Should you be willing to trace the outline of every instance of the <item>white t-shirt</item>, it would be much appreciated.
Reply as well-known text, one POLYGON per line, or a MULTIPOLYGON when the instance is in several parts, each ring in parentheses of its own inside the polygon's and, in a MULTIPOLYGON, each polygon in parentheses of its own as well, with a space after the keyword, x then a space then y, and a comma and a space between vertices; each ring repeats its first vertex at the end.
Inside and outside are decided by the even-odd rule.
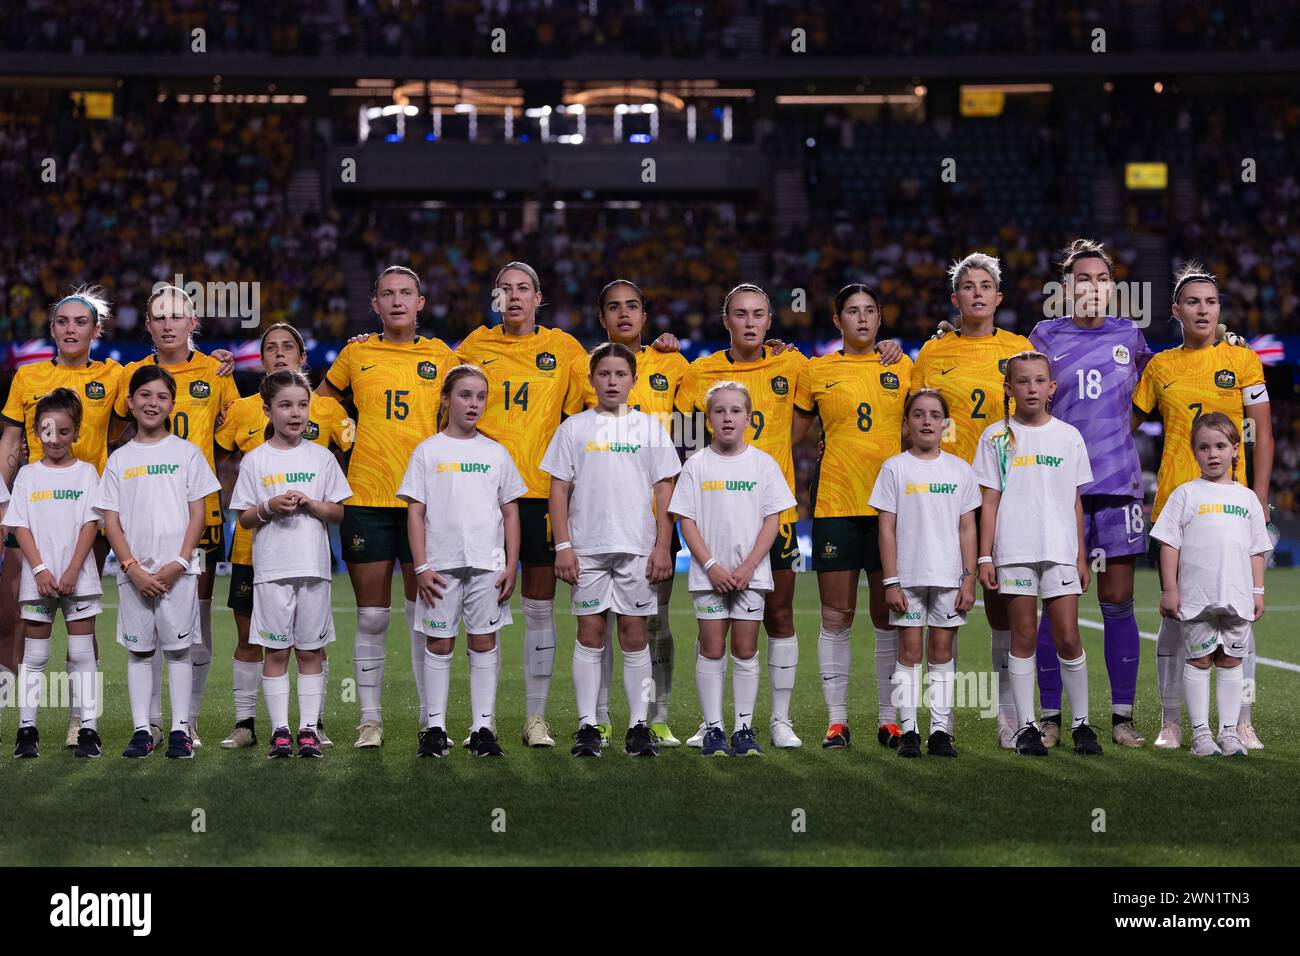
POLYGON ((959 530, 961 516, 981 506, 981 494, 974 472, 961 458, 941 450, 937 458, 928 461, 906 451, 887 459, 882 465, 869 501, 872 508, 896 514, 897 574, 903 587, 931 587, 952 588, 960 586, 962 567, 959 530))
MULTIPOLYGON (((99 479, 95 466, 77 459, 67 467, 52 467, 42 460, 25 466, 17 474, 5 522, 8 526, 28 528, 33 535, 41 560, 57 581, 61 579, 69 564, 82 528, 88 523, 97 523, 100 519, 93 506, 99 479)), ((76 596, 100 595, 102 590, 92 548, 85 557, 78 576, 76 596)), ((19 601, 36 601, 40 595, 32 569, 24 556, 19 601)))
POLYGON ((1170 495, 1151 532, 1152 537, 1179 550, 1178 581, 1182 620, 1192 619, 1206 609, 1230 610, 1244 620, 1254 620, 1253 574, 1250 557, 1272 551, 1263 509, 1254 493, 1239 483, 1219 484, 1198 478, 1177 487, 1170 495))
MULTIPOLYGON (((688 459, 683 467, 669 506, 671 514, 693 520, 697 525, 711 556, 729 570, 734 570, 752 551, 764 519, 796 505, 780 467, 769 454, 748 444, 740 454, 724 457, 708 446, 688 459)), ((773 583, 769 557, 765 555, 753 574, 749 588, 758 591, 772 591, 773 583)), ((713 587, 701 565, 692 556, 687 587, 692 591, 711 591, 713 587)))
POLYGON ((574 483, 569 510, 569 530, 573 549, 579 554, 608 554, 649 555, 655 545, 656 531, 653 508, 653 487, 656 482, 676 476, 681 470, 678 454, 660 420, 631 408, 622 416, 604 415, 592 409, 567 419, 559 426, 539 467, 555 478, 574 483))
POLYGON ((2 476, 0 478, 0 506, 6 505, 10 500, 10 493, 7 485, 2 476))
POLYGON ((1075 503, 1078 488, 1093 481, 1087 448, 1078 429, 1060 419, 1050 418, 1045 424, 1031 427, 1012 420, 1014 447, 1008 442, 1003 421, 989 426, 981 436, 972 467, 981 486, 1002 491, 996 522, 993 558, 995 566, 1048 562, 1073 566, 1078 560, 1078 539, 1075 503))
MULTIPOLYGON (((352 496, 352 490, 332 453, 314 442, 302 441, 293 449, 278 449, 265 442, 242 459, 230 506, 240 512, 290 491, 300 492, 313 500, 339 503, 352 496)), ((270 522, 253 528, 253 564, 255 584, 294 578, 332 579, 332 567, 327 523, 301 510, 293 515, 277 515, 270 522)))
MULTIPOLYGON (((220 484, 198 447, 169 433, 157 442, 147 444, 133 440, 109 455, 93 505, 97 512, 116 511, 132 555, 151 574, 178 557, 192 562, 193 555, 180 554, 189 520, 189 504, 220 490, 220 484)), ((190 566, 189 573, 199 573, 199 567, 190 566)), ((125 574, 119 571, 119 581, 127 580, 125 574)))
POLYGON ((481 434, 469 439, 456 439, 441 432, 421 442, 415 449, 396 496, 426 505, 426 560, 434 570, 465 568, 497 572, 505 568, 505 537, 501 506, 526 494, 528 489, 505 446, 481 434))

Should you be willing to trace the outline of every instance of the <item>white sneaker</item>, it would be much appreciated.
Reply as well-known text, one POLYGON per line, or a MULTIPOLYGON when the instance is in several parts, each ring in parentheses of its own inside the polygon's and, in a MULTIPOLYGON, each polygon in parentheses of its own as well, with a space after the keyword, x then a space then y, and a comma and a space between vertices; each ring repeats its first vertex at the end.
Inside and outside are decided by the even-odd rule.
POLYGON ((1009 724, 999 723, 998 730, 998 740, 1000 748, 1007 750, 1015 750, 1015 742, 1018 728, 1009 724))
POLYGON ((523 744, 531 748, 536 747, 555 747, 555 741, 549 732, 549 726, 543 717, 539 715, 531 715, 527 718, 523 734, 523 744))
POLYGON ((1221 756, 1223 752, 1215 741, 1208 729, 1192 738, 1191 752, 1194 757, 1221 756))
POLYGON ((702 722, 694 735, 687 739, 686 746, 691 748, 702 749, 703 747, 704 736, 708 726, 702 722))
POLYGON ((1221 731, 1216 743, 1224 756, 1237 757, 1244 757, 1248 755, 1248 751, 1239 736, 1235 728, 1226 728, 1221 731))
POLYGON ((155 750, 160 748, 167 739, 168 735, 158 723, 150 723, 150 731, 155 750))
POLYGON ((199 737, 197 729, 197 718, 192 718, 188 725, 188 730, 193 750, 202 747, 202 743, 199 737))
POLYGON ((1164 721, 1154 746, 1161 749, 1179 749, 1182 744, 1181 722, 1177 721, 1164 721))
POLYGON ((222 749, 241 749, 253 746, 256 742, 252 729, 237 725, 228 737, 219 742, 222 749))
POLYGON ((796 749, 802 747, 802 742, 793 731, 791 722, 787 719, 772 721, 769 729, 773 746, 783 749, 796 749))
POLYGON ((1142 748, 1145 744, 1145 739, 1137 733, 1132 720, 1126 720, 1112 726, 1112 740, 1119 745, 1132 748, 1142 748))
POLYGON ((381 747, 384 740, 383 726, 379 721, 367 720, 358 725, 358 738, 354 744, 354 748, 368 748, 381 747))
POLYGON ((1259 750, 1264 748, 1263 744, 1260 740, 1251 722, 1239 722, 1236 728, 1237 734, 1243 744, 1247 750, 1259 750))
POLYGON ((69 719, 69 723, 65 740, 65 746, 71 748, 77 747, 77 739, 81 724, 80 718, 70 715, 69 719))

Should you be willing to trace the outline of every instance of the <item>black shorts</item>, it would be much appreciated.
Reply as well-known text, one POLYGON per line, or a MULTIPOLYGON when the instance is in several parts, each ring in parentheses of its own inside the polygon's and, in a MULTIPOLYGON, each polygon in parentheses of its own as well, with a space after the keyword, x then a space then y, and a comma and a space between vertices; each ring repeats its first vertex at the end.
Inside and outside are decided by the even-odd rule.
POLYGON ((358 506, 344 504, 344 517, 339 525, 344 559, 347 563, 399 562, 409 565, 412 561, 408 531, 408 513, 406 508, 396 507, 358 506))
POLYGON ((549 513, 549 503, 548 499, 532 498, 520 498, 518 502, 520 529, 520 559, 522 563, 537 565, 554 563, 555 558, 553 533, 549 513))
POLYGON ((251 565, 241 564, 232 564, 231 569, 227 607, 237 614, 251 617, 253 606, 253 569, 251 565))
POLYGON ((775 541, 770 551, 770 566, 773 571, 784 570, 792 570, 800 556, 800 552, 796 532, 795 522, 783 522, 778 527, 778 533, 775 541))
POLYGON ((15 534, 12 532, 7 533, 4 540, 5 547, 10 548, 17 549, 21 548, 15 534))
POLYGON ((869 572, 879 571, 882 567, 879 548, 879 518, 873 516, 814 517, 812 527, 812 563, 814 571, 828 571, 865 570, 869 572))
POLYGON ((214 568, 217 563, 225 561, 226 555, 224 524, 205 526, 199 539, 197 547, 205 552, 206 568, 214 568))

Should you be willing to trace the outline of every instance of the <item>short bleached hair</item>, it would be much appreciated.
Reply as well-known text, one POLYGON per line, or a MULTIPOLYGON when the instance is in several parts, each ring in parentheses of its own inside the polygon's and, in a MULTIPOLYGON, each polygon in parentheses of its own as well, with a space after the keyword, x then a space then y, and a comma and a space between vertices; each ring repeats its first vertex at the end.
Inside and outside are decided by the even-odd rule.
POLYGON ((724 380, 713 385, 706 394, 706 414, 711 410, 715 397, 723 391, 735 391, 742 395, 747 413, 752 414, 753 408, 751 395, 747 387, 738 381, 730 380, 724 380))
POLYGON ((961 260, 953 262, 948 272, 952 289, 954 293, 967 272, 975 270, 981 270, 987 272, 993 279, 996 287, 1000 289, 1001 279, 1001 271, 999 259, 980 252, 973 252, 961 260))

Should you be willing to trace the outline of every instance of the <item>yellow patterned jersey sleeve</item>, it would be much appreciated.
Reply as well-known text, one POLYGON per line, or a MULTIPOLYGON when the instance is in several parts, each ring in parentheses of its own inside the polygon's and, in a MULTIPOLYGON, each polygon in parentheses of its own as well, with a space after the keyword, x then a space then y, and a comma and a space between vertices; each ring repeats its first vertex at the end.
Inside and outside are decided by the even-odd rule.
POLYGON ((20 367, 15 373, 8 398, 2 413, 5 419, 24 428, 28 447, 28 461, 40 461, 44 456, 35 421, 36 405, 42 397, 59 387, 66 387, 76 393, 82 404, 82 424, 71 452, 74 457, 92 464, 101 474, 107 459, 107 440, 113 413, 125 386, 122 366, 110 359, 91 361, 81 368, 60 367, 55 361, 34 363, 20 367))

